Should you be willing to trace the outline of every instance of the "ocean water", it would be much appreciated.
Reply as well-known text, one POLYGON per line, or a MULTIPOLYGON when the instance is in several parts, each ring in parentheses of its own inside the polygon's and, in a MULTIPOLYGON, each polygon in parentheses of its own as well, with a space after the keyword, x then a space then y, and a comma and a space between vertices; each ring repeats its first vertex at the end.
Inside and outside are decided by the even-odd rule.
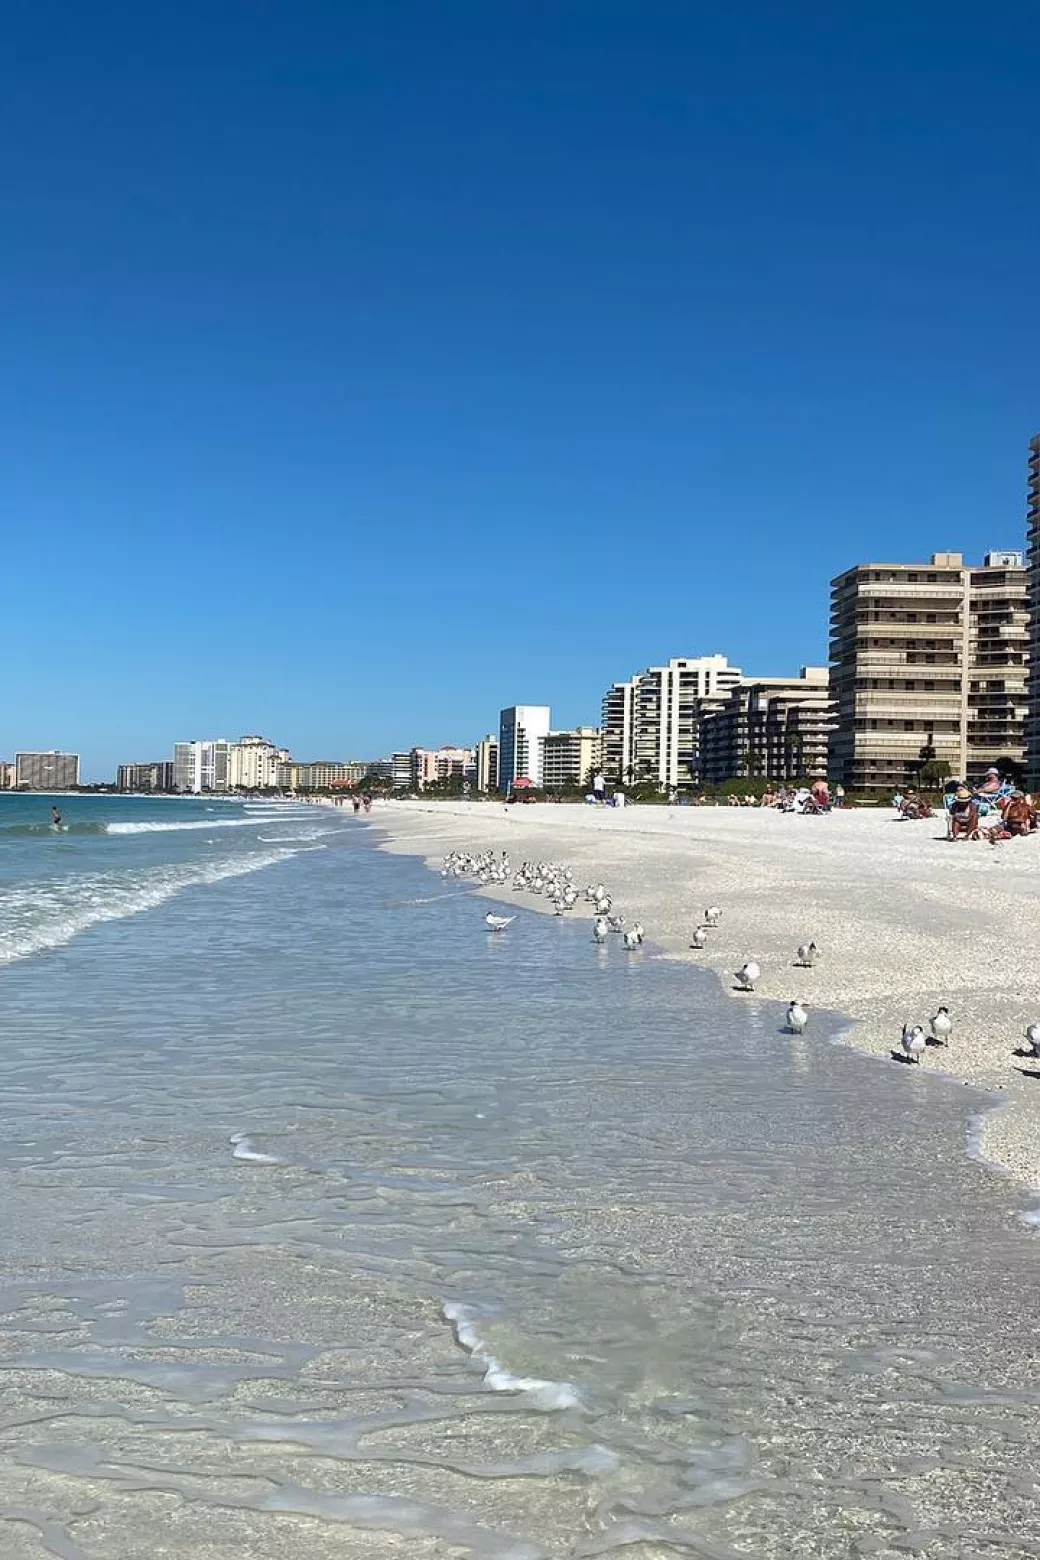
POLYGON ((828 1045, 840 1022, 818 1014, 804 1038, 785 1036, 774 1004, 730 1000, 700 971, 590 940, 589 925, 523 913, 503 936, 489 936, 472 890, 377 850, 377 830, 325 810, 197 802, 61 801, 70 833, 25 832, 50 811, 39 799, 0 798, 0 1187, 0 1554, 7 1560, 269 1560, 388 1556, 527 1560, 571 1556, 1015 1556, 1040 1554, 1040 1509, 1031 1457, 1040 1397, 1033 1331, 1040 1249, 1008 1184, 965 1155, 973 1092, 828 1045))

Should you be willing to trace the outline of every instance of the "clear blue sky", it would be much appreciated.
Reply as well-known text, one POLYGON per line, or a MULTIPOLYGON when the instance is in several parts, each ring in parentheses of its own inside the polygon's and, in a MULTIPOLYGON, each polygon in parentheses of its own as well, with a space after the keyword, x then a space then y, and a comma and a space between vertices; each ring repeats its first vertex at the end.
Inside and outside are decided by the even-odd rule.
POLYGON ((508 702, 551 702, 558 724, 596 719, 604 685, 666 656, 722 651, 750 671, 777 674, 826 657, 827 580, 853 561, 1022 544, 1026 442, 1040 427, 1038 132, 1040 17, 1032 0, 999 5, 758 0, 146 0, 21 0, 6 11, 0 56, 2 645, 0 752, 41 745, 81 749, 89 775, 168 752, 174 739, 261 730, 303 757, 369 755, 400 745, 476 739, 508 702))

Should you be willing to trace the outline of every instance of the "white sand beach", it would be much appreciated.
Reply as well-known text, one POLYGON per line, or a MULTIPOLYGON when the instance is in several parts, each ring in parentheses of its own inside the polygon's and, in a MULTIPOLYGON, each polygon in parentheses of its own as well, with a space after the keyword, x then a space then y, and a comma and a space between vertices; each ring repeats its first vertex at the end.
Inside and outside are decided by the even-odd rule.
MULTIPOLYGON (((507 849, 515 867, 522 859, 559 861, 574 867, 580 883, 602 880, 614 895, 614 910, 645 924, 648 940, 668 955, 710 968, 731 991, 731 973, 750 957, 763 968, 757 996, 734 994, 736 1002, 799 997, 815 1008, 838 1010, 854 1019, 847 1041, 862 1050, 885 1056, 897 1049, 905 1020, 925 1023, 941 1003, 948 1007, 955 1025, 949 1049, 928 1048, 921 1065, 1007 1096, 1007 1107, 984 1116, 981 1153, 1034 1189, 1040 1189, 1040 1062, 1023 1055, 1025 1024, 1040 1021, 1040 960, 1037 949, 1040 838, 990 844, 946 841, 943 821, 899 822, 888 807, 806 818, 761 809, 632 807, 622 810, 566 806, 411 801, 380 804, 374 819, 387 834, 387 850, 424 856, 433 866, 451 849, 507 849), (725 912, 702 953, 689 950, 690 936, 704 908, 714 902, 725 912), (793 968, 796 946, 813 938, 823 951, 813 969, 793 968)), ((499 889, 497 895, 536 910, 552 908, 536 896, 499 889)), ((913 1087, 917 1069, 906 1066, 907 1086, 913 1087)), ((590 914, 584 899, 574 915, 590 914)))

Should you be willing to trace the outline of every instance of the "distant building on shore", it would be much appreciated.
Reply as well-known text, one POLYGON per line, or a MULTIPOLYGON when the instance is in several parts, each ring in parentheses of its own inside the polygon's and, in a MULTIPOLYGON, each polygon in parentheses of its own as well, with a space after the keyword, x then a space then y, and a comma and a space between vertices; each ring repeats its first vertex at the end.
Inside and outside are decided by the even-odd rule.
POLYGON ((507 794, 519 779, 526 781, 536 788, 542 785, 543 742, 551 727, 551 710, 549 706, 512 706, 501 709, 498 746, 498 790, 507 794))
POLYGON ((56 751, 48 752, 20 752, 15 755, 15 788, 37 791, 61 791, 74 789, 79 786, 80 755, 56 751))
POLYGON ((0 760, 0 791, 6 791, 15 790, 17 783, 17 768, 14 760, 0 760))
POLYGON ((591 787, 590 771, 599 768, 601 762, 602 742, 600 728, 583 726, 568 730, 549 731, 542 741, 542 787, 549 791, 557 791, 574 786, 591 787))
POLYGON ((410 753, 410 783, 416 789, 421 790, 432 784, 449 780, 469 780, 472 784, 476 779, 476 755, 473 747, 455 747, 446 745, 436 749, 413 748, 410 753))
POLYGON ((978 779, 990 765, 1024 767, 1028 633, 1028 582, 1021 552, 988 552, 981 567, 966 566, 961 553, 935 553, 927 564, 860 564, 833 580, 831 595, 831 690, 838 714, 830 748, 832 777, 849 788, 889 790, 917 782, 923 765, 930 764, 952 777, 978 779))
POLYGON ((797 678, 742 678, 719 707, 706 710, 700 720, 700 783, 714 786, 733 779, 761 779, 780 785, 828 770, 828 743, 837 717, 830 694, 828 667, 804 667, 797 678))
POLYGON ((486 793, 496 791, 498 787, 498 740, 495 735, 489 734, 476 744, 476 783, 478 791, 486 793))
POLYGON ((625 682, 613 684, 604 697, 602 708, 602 757, 605 776, 616 785, 654 784, 665 790, 694 785, 700 781, 700 720, 709 710, 720 708, 741 678, 740 668, 731 666, 723 654, 691 658, 673 658, 665 666, 651 667, 625 682))
POLYGON ((247 735, 229 746, 227 769, 227 789, 232 790, 270 790, 278 787, 279 765, 292 761, 288 749, 280 748, 263 737, 255 735, 247 735))
POLYGON ((289 759, 281 759, 276 767, 276 785, 281 789, 289 791, 324 791, 357 784, 373 766, 361 762, 324 760, 305 762, 299 762, 289 759))
POLYGON ((117 789, 121 791, 141 793, 155 793, 170 792, 174 790, 174 764, 170 759, 151 762, 126 764, 118 766, 116 782, 117 789))
POLYGON ((1029 627, 1029 676, 1028 697, 1029 713, 1026 732, 1026 764, 1030 786, 1040 786, 1040 433, 1029 444, 1027 515, 1029 627))
POLYGON ((174 789, 183 793, 223 792, 228 789, 229 754, 232 744, 224 739, 175 743, 173 758, 174 774, 174 789))

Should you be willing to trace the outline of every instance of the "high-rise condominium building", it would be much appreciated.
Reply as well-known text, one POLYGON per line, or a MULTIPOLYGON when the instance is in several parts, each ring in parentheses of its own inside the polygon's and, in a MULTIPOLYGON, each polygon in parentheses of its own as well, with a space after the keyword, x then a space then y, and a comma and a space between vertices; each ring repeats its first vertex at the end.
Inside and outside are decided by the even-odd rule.
POLYGON ((542 786, 543 741, 551 727, 551 709, 547 706, 512 706, 501 710, 498 749, 498 790, 508 793, 518 780, 524 780, 536 787, 542 786))
POLYGON ((51 752, 22 752, 15 755, 15 787, 38 791, 63 791, 78 787, 80 760, 79 755, 55 751, 51 752))
POLYGON ((744 678, 730 693, 722 705, 703 714, 700 724, 701 782, 718 785, 730 779, 758 778, 779 784, 828 771, 828 742, 835 720, 827 667, 804 667, 797 678, 744 678))
POLYGON ((649 783, 668 789, 696 784, 700 777, 699 722, 708 709, 718 708, 741 679, 740 669, 729 664, 725 656, 718 654, 703 657, 671 659, 666 666, 648 668, 625 683, 615 683, 605 695, 602 708, 602 757, 606 777, 621 785, 649 783))
POLYGON ((321 761, 299 762, 283 757, 276 766, 276 785, 281 789, 291 791, 323 791, 356 784, 373 766, 353 761, 321 761))
POLYGON ((831 745, 832 777, 851 788, 889 789, 917 782, 922 765, 933 761, 950 776, 976 778, 990 765, 1022 767, 1024 761, 1028 620, 1027 574, 1021 552, 989 552, 981 568, 966 566, 960 553, 936 553, 928 564, 861 564, 831 582, 831 690, 838 713, 831 745))
POLYGON ((490 792, 498 789, 498 739, 494 734, 488 734, 476 746, 476 781, 478 792, 490 792))
POLYGON ((246 735, 228 748, 227 785, 229 790, 264 790, 276 788, 279 784, 278 775, 280 765, 291 761, 288 750, 276 746, 261 736, 246 735))
POLYGON ((1029 689, 1026 740, 1027 754, 1026 765, 1030 786, 1040 786, 1040 433, 1031 440, 1029 447, 1027 517, 1028 569, 1030 615, 1029 634, 1029 689))
POLYGON ((179 791, 197 794, 204 792, 225 792, 228 788, 229 751, 232 745, 225 739, 185 742, 175 744, 173 759, 174 769, 174 788, 179 791))
POLYGON ((124 764, 118 767, 116 785, 120 791, 152 793, 170 791, 174 789, 174 765, 172 761, 164 760, 152 762, 124 764))
POLYGON ((542 741, 542 787, 551 792, 574 786, 581 786, 591 789, 591 771, 600 769, 602 745, 600 728, 582 726, 569 730, 550 731, 542 741))

